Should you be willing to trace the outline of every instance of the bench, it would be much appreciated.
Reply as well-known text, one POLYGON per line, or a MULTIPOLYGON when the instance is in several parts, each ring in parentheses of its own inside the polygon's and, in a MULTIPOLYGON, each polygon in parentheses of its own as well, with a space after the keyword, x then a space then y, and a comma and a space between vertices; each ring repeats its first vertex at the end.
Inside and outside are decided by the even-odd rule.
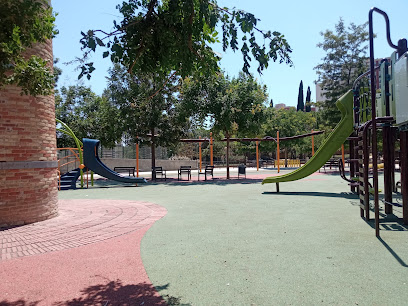
POLYGON ((203 172, 198 172, 198 180, 200 180, 200 175, 204 175, 205 177, 205 182, 207 179, 207 175, 211 175, 213 180, 213 176, 214 166, 212 165, 206 165, 206 166, 203 172))
POLYGON ((191 166, 180 166, 180 168, 178 170, 178 180, 181 180, 182 178, 182 173, 187 174, 188 180, 192 179, 191 178, 191 166))
POLYGON ((332 167, 337 168, 339 167, 339 163, 338 159, 329 159, 323 166, 324 171, 326 171, 326 167, 330 167, 329 168, 331 171, 332 167))
POLYGON ((132 173, 134 177, 135 175, 135 167, 114 167, 114 171, 119 173, 120 172, 126 172, 128 171, 129 175, 130 177, 132 173))
POLYGON ((165 181, 167 179, 166 172, 167 171, 162 169, 164 168, 160 167, 154 167, 152 170, 154 176, 154 180, 155 179, 159 178, 156 176, 161 175, 160 179, 161 178, 162 180, 164 176, 165 181))

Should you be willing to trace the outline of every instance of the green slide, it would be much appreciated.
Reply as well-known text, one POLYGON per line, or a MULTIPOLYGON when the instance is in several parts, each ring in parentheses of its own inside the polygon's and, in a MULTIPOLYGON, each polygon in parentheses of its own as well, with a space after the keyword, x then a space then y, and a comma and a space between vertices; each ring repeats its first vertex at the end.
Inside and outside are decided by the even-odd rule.
POLYGON ((335 128, 325 140, 312 158, 308 162, 298 169, 290 173, 280 176, 268 177, 263 180, 262 184, 269 183, 273 183, 286 182, 298 180, 308 176, 312 174, 321 168, 343 144, 353 131, 353 92, 350 90, 337 101, 336 104, 337 108, 341 111, 342 118, 335 128))

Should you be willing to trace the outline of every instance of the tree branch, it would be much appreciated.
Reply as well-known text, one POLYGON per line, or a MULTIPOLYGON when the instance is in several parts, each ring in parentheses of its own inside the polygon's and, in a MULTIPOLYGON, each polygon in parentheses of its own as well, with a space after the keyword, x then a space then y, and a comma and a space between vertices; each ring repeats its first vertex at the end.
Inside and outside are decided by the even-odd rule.
POLYGON ((157 91, 147 98, 147 101, 153 98, 161 91, 162 91, 169 81, 175 76, 178 71, 179 70, 177 70, 172 73, 172 74, 165 82, 162 86, 162 87, 157 90, 157 91))
POLYGON ((132 64, 128 70, 128 74, 129 72, 131 75, 134 66, 136 63, 138 59, 141 55, 143 53, 144 47, 145 47, 143 43, 144 39, 144 37, 142 37, 141 45, 136 55, 135 59, 132 64))

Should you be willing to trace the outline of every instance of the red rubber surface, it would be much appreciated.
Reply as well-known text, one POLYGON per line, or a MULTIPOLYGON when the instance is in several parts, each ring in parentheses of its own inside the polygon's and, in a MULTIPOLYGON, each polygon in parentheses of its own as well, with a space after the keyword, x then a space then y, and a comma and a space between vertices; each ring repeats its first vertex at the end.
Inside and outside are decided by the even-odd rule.
POLYGON ((166 305, 150 282, 144 269, 140 254, 140 243, 143 236, 152 224, 166 214, 166 209, 151 203, 131 201, 107 200, 60 200, 60 216, 51 220, 7 230, 0 232, 0 240, 2 244, 2 251, 7 250, 6 257, 20 257, 18 258, 0 260, 0 305, 166 305), (35 255, 30 255, 30 250, 39 250, 31 252, 35 255))

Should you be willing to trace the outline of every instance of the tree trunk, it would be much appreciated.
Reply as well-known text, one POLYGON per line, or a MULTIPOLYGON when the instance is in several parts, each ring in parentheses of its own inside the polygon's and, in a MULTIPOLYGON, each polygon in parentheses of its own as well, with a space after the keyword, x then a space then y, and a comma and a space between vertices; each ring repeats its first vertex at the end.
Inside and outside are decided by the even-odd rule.
POLYGON ((287 168, 288 164, 288 151, 286 147, 285 149, 285 168, 287 168))
POLYGON ((156 175, 155 171, 153 171, 155 167, 155 142, 154 127, 151 131, 151 157, 152 175, 152 180, 156 180, 156 175))
POLYGON ((226 134, 227 141, 226 156, 227 178, 228 179, 230 179, 229 162, 229 152, 230 136, 228 132, 226 134))

